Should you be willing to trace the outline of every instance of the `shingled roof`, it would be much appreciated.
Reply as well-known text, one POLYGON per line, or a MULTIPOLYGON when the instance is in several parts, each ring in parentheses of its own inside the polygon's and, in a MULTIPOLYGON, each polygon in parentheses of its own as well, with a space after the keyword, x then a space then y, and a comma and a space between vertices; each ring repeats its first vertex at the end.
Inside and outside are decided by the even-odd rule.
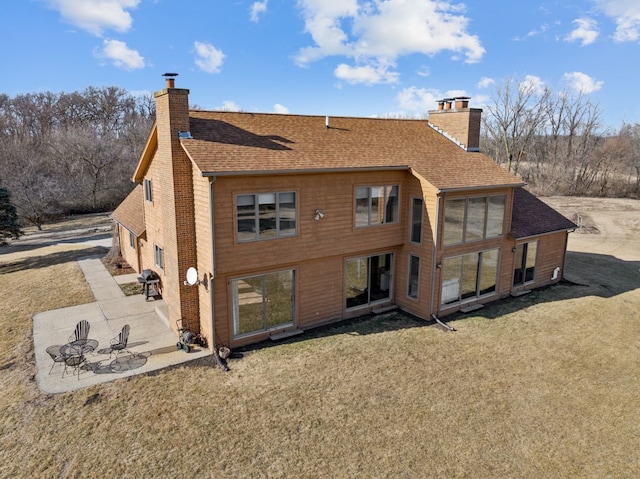
POLYGON ((483 154, 467 152, 429 126, 426 120, 412 120, 334 117, 329 118, 327 128, 326 117, 257 113, 190 111, 190 131, 193 139, 181 139, 182 147, 204 176, 305 173, 348 170, 403 169, 414 171, 442 191, 472 188, 523 185, 522 180, 507 172, 483 154))
POLYGON ((111 216, 114 220, 138 237, 142 236, 145 231, 145 227, 143 201, 143 189, 142 185, 137 185, 133 190, 113 212, 111 216))
POLYGON ((523 188, 516 188, 514 192, 514 201, 512 213, 512 218, 511 235, 517 239, 535 236, 552 232, 572 230, 578 226, 523 188))

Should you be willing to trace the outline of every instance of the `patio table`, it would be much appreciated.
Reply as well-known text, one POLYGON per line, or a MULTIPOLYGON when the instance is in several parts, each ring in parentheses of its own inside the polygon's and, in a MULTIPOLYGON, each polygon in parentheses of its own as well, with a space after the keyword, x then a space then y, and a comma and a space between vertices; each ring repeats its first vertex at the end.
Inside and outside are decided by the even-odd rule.
POLYGON ((85 340, 79 340, 73 341, 64 345, 60 347, 60 354, 65 357, 82 356, 89 353, 93 352, 98 346, 98 341, 93 339, 87 339, 85 340))

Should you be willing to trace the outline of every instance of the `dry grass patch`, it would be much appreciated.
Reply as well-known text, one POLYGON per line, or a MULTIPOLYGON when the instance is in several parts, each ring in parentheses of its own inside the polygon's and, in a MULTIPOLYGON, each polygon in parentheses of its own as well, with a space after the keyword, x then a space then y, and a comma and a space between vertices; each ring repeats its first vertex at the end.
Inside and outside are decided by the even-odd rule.
MULTIPOLYGON (((35 385, 30 316, 39 311, 92 300, 74 260, 60 261, 83 253, 67 245, 68 250, 32 250, 36 254, 57 255, 58 261, 32 260, 25 257, 0 257, 6 272, 0 276, 0 362, 4 394, 0 395, 0 477, 162 477, 187 476, 255 478, 275 477, 396 478, 406 477, 621 478, 640 477, 640 422, 637 418, 640 393, 640 284, 635 263, 622 270, 625 281, 604 283, 607 273, 583 275, 584 286, 565 284, 495 305, 453 322, 458 332, 447 332, 400 314, 384 315, 307 334, 300 339, 249 351, 243 359, 230 361, 231 371, 224 374, 207 358, 186 365, 59 395, 43 395, 35 385), (51 283, 43 292, 34 287, 35 280, 51 283), (26 270, 10 266, 19 261, 26 270)), ((592 268, 620 268, 620 263, 601 258, 592 268)), ((588 258, 574 256, 570 260, 582 269, 588 258)))

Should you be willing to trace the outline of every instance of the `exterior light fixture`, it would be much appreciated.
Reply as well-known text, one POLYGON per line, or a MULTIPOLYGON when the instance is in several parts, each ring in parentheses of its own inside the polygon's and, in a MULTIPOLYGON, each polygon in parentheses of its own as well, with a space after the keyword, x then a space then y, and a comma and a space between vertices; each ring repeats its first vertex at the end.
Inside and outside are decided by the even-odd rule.
POLYGON ((314 220, 318 221, 323 218, 324 218, 324 213, 323 213, 318 209, 315 210, 314 220))

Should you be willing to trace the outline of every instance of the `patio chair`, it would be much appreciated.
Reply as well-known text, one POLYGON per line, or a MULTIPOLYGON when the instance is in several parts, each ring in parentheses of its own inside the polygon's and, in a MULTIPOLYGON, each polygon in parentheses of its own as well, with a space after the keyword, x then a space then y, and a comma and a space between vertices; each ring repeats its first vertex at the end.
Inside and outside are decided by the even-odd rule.
POLYGON ((80 372, 83 367, 87 365, 86 358, 82 355, 75 355, 73 356, 66 356, 64 360, 65 368, 63 372, 63 378, 69 367, 72 368, 72 375, 78 374, 78 381, 80 376, 80 372))
POLYGON ((81 320, 76 326, 73 335, 69 337, 69 342, 80 341, 87 341, 90 328, 90 323, 85 320, 81 320))
MULTIPOLYGON (((61 345, 52 345, 47 348, 46 351, 50 356, 53 361, 53 364, 50 369, 49 374, 50 375, 52 371, 56 364, 64 364, 67 356, 62 355, 61 350, 61 345)), ((66 370, 66 364, 65 367, 66 370)), ((64 376, 64 371, 63 374, 64 376)))
POLYGON ((124 351, 128 353, 128 354, 132 354, 127 348, 128 339, 130 330, 130 327, 127 323, 122 329, 118 336, 114 337, 110 342, 110 357, 115 353, 116 357, 124 351))

